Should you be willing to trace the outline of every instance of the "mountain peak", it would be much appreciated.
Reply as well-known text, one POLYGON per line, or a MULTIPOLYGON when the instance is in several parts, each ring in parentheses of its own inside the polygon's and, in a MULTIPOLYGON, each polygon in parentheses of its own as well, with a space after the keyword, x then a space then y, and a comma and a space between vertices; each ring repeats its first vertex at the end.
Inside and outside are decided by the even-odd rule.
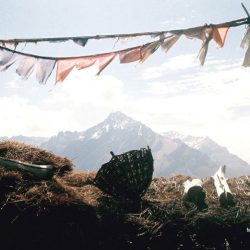
POLYGON ((110 120, 120 120, 118 121, 125 120, 134 120, 123 113, 119 111, 115 111, 117 112, 113 112, 108 115, 107 119, 110 120))
POLYGON ((114 128, 118 128, 122 129, 132 124, 134 124, 137 122, 123 113, 119 111, 116 112, 113 112, 109 114, 109 116, 105 119, 104 123, 109 125, 114 128))

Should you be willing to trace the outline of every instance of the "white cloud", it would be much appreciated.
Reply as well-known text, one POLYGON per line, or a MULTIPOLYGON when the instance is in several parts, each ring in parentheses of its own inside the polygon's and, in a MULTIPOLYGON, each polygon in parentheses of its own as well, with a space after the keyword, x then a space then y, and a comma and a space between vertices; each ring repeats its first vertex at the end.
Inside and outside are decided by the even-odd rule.
POLYGON ((6 83, 6 88, 9 89, 21 89, 22 87, 18 82, 17 78, 11 81, 6 83))
POLYGON ((186 70, 186 69, 190 70, 199 66, 196 54, 188 54, 184 55, 181 55, 168 59, 168 61, 159 66, 153 67, 148 68, 142 72, 142 76, 141 76, 143 80, 147 80, 160 78, 168 73, 171 73, 176 72, 182 70, 186 70))
MULTIPOLYGON (((0 97, 1 124, 0 131, 0 136, 11 136, 20 134, 38 136, 48 136, 56 134, 60 131, 70 130, 72 131, 76 130, 81 131, 104 119, 109 112, 120 109, 126 102, 126 97, 123 92, 123 82, 110 75, 102 75, 98 77, 94 76, 94 68, 86 71, 73 71, 64 82, 56 86, 47 94, 45 99, 35 100, 24 92, 15 92, 18 94, 5 97, 0 97)), ((42 86, 36 86, 35 89, 42 88, 42 86)), ((33 96, 38 96, 38 92, 33 96)), ((7 84, 12 86, 12 83, 7 84)), ((32 95, 32 90, 30 90, 32 95)))
POLYGON ((92 73, 95 72, 91 70, 77 71, 72 71, 72 72, 65 81, 54 88, 51 93, 50 97, 43 101, 45 106, 54 108, 56 110, 61 107, 63 107, 64 111, 75 116, 77 112, 78 114, 77 116, 79 120, 79 115, 82 111, 90 108, 103 110, 112 109, 112 107, 120 107, 125 102, 126 98, 125 94, 123 92, 123 83, 119 80, 113 76, 109 75, 101 75, 97 77, 92 73))
POLYGON ((31 104, 27 99, 19 97, 13 94, 12 96, 0 98, 0 103, 1 123, 0 132, 2 136, 10 136, 22 134, 25 135, 44 135, 44 131, 47 129, 54 130, 55 132, 55 127, 51 121, 53 118, 53 114, 49 111, 43 110, 36 106, 31 104))

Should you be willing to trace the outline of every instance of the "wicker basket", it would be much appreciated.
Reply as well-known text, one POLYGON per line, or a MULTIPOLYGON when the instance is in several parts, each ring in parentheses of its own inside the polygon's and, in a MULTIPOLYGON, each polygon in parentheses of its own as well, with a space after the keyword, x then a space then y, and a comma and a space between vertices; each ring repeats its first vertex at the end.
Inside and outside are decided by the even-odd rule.
POLYGON ((115 155, 111 151, 112 158, 109 162, 102 165, 95 178, 95 185, 105 192, 113 196, 126 198, 133 199, 140 199, 146 192, 152 180, 153 172, 153 159, 150 148, 143 148, 139 150, 133 150, 120 155, 115 155))

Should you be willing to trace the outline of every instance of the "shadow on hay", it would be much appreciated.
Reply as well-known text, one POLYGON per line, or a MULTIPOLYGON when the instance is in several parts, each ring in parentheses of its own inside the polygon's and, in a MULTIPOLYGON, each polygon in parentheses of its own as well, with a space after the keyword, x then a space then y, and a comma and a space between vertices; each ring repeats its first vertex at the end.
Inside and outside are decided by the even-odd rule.
POLYGON ((46 207, 45 211, 41 211, 37 215, 37 209, 30 207, 20 212, 20 208, 18 208, 14 205, 7 205, 4 210, 0 213, 1 229, 1 248, 4 249, 96 249, 96 243, 95 239, 97 224, 97 219, 93 209, 89 206, 84 204, 79 205, 73 204, 61 204, 56 206, 46 207))
POLYGON ((95 173, 76 173, 54 178, 50 181, 44 181, 40 182, 29 180, 19 173, 9 171, 0 173, 0 192, 1 202, 0 217, 1 225, 0 230, 2 249, 144 249, 248 249, 250 244, 250 237, 246 230, 250 223, 249 204, 249 196, 243 194, 249 189, 240 189, 248 185, 248 178, 238 178, 230 181, 234 192, 238 192, 237 205, 228 209, 220 208, 216 195, 212 191, 212 183, 209 178, 204 181, 206 190, 211 194, 207 197, 209 208, 200 212, 193 204, 182 202, 182 184, 188 177, 177 176, 169 179, 161 178, 155 178, 144 198, 136 203, 128 200, 117 199, 105 194, 100 190, 91 184, 95 173))
POLYGON ((66 158, 60 157, 55 155, 48 151, 41 149, 37 147, 26 144, 13 141, 3 141, 5 142, 0 142, 0 157, 3 157, 10 160, 17 160, 23 162, 40 165, 53 165, 56 171, 56 175, 57 175, 61 176, 65 174, 73 171, 74 166, 71 161, 66 158))
POLYGON ((0 217, 1 225, 0 229, 1 241, 0 245, 2 249, 92 249, 96 249, 96 231, 98 227, 98 220, 94 208, 80 200, 74 192, 62 186, 59 180, 53 180, 49 182, 33 182, 24 178, 20 173, 10 172, 0 175, 0 195, 1 199, 0 206, 0 217))

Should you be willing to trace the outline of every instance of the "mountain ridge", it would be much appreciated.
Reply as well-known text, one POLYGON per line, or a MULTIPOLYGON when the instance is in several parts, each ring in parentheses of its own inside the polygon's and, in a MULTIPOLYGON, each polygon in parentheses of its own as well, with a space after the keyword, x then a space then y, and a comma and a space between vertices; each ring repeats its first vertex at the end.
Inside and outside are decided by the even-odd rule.
POLYGON ((175 131, 168 131, 170 132, 161 133, 162 135, 172 139, 178 139, 182 141, 189 146, 193 148, 198 150, 208 156, 219 165, 226 165, 228 170, 228 171, 232 171, 234 168, 237 169, 242 172, 242 175, 249 174, 249 163, 243 160, 239 157, 229 152, 227 148, 219 145, 217 143, 207 136, 203 137, 197 137, 188 135, 184 135, 179 133, 175 131))

